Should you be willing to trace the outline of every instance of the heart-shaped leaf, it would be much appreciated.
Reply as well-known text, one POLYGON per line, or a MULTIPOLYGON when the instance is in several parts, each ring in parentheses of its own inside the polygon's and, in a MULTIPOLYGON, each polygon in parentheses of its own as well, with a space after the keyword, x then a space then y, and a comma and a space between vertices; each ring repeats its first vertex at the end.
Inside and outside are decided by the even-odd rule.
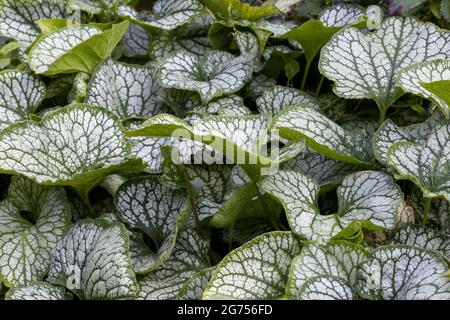
POLYGON ((256 102, 258 109, 260 113, 269 113, 276 116, 279 112, 285 108, 293 105, 304 104, 316 110, 320 110, 319 102, 308 94, 296 89, 288 87, 276 86, 265 91, 262 96, 259 97, 256 102))
POLYGON ((396 178, 410 180, 420 187, 426 198, 438 198, 443 197, 450 201, 450 149, 448 148, 450 136, 450 126, 449 124, 436 128, 430 135, 425 143, 421 145, 404 140, 396 142, 389 148, 387 156, 389 165, 393 167, 397 173, 396 178))
POLYGON ((185 24, 201 13, 202 9, 203 9, 198 0, 157 0, 153 6, 153 13, 143 12, 138 12, 133 8, 124 6, 120 6, 117 11, 121 17, 129 19, 134 23, 138 24, 143 27, 153 29, 153 28, 167 30, 172 30, 185 24))
POLYGON ((42 300, 46 301, 51 300, 71 300, 72 296, 70 293, 66 293, 65 289, 62 287, 52 285, 46 282, 40 282, 36 281, 38 282, 33 282, 26 286, 18 286, 11 289, 6 293, 5 300, 42 300))
POLYGON ((209 246, 209 242, 201 237, 195 230, 190 229, 186 229, 181 231, 171 256, 160 268, 147 275, 139 282, 140 290, 137 298, 149 300, 161 299, 165 300, 178 298, 184 285, 194 276, 199 272, 206 269, 210 266, 208 254, 209 246))
POLYGON ((435 60, 415 64, 402 70, 398 75, 397 84, 403 91, 422 96, 435 102, 437 105, 447 118, 450 117, 449 97, 446 93, 450 87, 450 60, 435 60))
POLYGON ((131 148, 122 135, 122 127, 118 120, 108 112, 101 108, 84 105, 72 105, 53 112, 47 115, 38 123, 31 121, 23 121, 10 126, 0 133, 0 172, 21 174, 35 180, 39 183, 54 185, 67 185, 75 188, 87 203, 87 193, 107 175, 116 171, 129 172, 139 172, 145 167, 141 161, 131 157, 131 148))
POLYGON ((212 279, 203 296, 204 299, 218 299, 222 298, 243 299, 273 299, 283 297, 287 278, 287 274, 293 258, 300 253, 300 245, 298 241, 291 232, 271 232, 263 235, 251 241, 236 249, 229 254, 220 262, 212 279))
POLYGON ((357 136, 353 136, 352 134, 312 108, 305 105, 300 105, 287 108, 276 117, 272 124, 272 128, 277 129, 281 137, 296 141, 304 139, 308 147, 333 159, 353 164, 370 164, 373 160, 373 156, 366 151, 362 144, 357 142, 357 136))
POLYGON ((355 28, 347 28, 336 34, 330 42, 323 48, 319 64, 319 69, 324 76, 335 82, 334 91, 338 96, 348 99, 362 99, 367 98, 375 100, 382 114, 382 120, 386 111, 398 97, 399 91, 396 87, 396 80, 400 71, 414 63, 439 59, 450 58, 450 47, 449 43, 450 33, 440 30, 436 25, 424 23, 412 17, 405 18, 393 17, 384 21, 379 29, 365 34, 355 28))
POLYGON ((206 103, 217 97, 237 92, 243 87, 246 81, 250 78, 252 71, 252 66, 251 62, 242 57, 237 58, 226 52, 214 51, 208 52, 205 56, 201 57, 191 53, 181 51, 174 54, 163 61, 159 66, 158 79, 162 86, 166 88, 172 88, 197 92, 201 96, 202 101, 206 103))
POLYGON ((133 263, 135 272, 140 273, 146 273, 155 269, 164 263, 170 255, 175 244, 179 230, 186 220, 186 195, 182 192, 171 190, 152 177, 144 177, 130 180, 121 185, 118 190, 115 197, 115 205, 118 211, 118 215, 130 228, 142 231, 146 236, 150 238, 157 250, 154 252, 141 241, 143 249, 140 253, 147 253, 137 256, 133 256, 133 263))
POLYGON ((321 215, 318 206, 319 184, 311 178, 299 172, 282 170, 277 175, 265 177, 258 183, 261 189, 280 201, 285 209, 289 224, 294 233, 307 239, 321 242, 325 242, 340 234, 345 234, 346 229, 353 230, 352 224, 359 222, 368 222, 362 227, 367 228, 384 228, 391 229, 395 227, 397 220, 397 213, 403 201, 403 195, 399 188, 393 181, 391 177, 379 172, 369 171, 363 171, 349 175, 343 180, 342 184, 337 190, 339 205, 338 213, 333 215, 321 215))
POLYGON ((39 79, 27 73, 13 70, 0 72, 0 130, 18 121, 27 119, 29 114, 34 113, 45 97, 46 95, 46 88, 43 82, 39 79))
POLYGON ((410 125, 405 127, 398 127, 393 121, 389 119, 384 122, 376 132, 373 137, 373 147, 375 156, 377 160, 384 164, 388 164, 387 155, 389 149, 392 145, 394 143, 401 140, 407 140, 421 145, 425 144, 432 132, 439 126, 446 124, 446 121, 440 113, 435 113, 423 123, 410 125))
POLYGON ((399 230, 398 230, 391 240, 393 244, 403 244, 425 249, 434 250, 440 252, 447 257, 450 257, 450 241, 447 235, 443 234, 432 229, 429 229, 421 225, 409 225, 399 230))
POLYGON ((428 250, 402 245, 379 247, 373 251, 369 260, 361 265, 358 277, 358 283, 359 293, 362 297, 370 299, 399 300, 446 300, 450 299, 450 279, 444 277, 444 273, 448 272, 448 263, 438 254, 428 250))
POLYGON ((112 112, 122 119, 137 117, 147 118, 160 113, 161 107, 161 103, 158 99, 158 95, 161 95, 161 89, 155 78, 153 69, 149 66, 130 65, 118 62, 108 59, 97 68, 92 77, 89 83, 85 101, 88 104, 100 106, 112 112))
POLYGON ((57 244, 52 254, 51 265, 47 280, 51 283, 66 287, 82 299, 116 299, 133 297, 138 289, 135 276, 132 269, 129 253, 129 241, 125 227, 118 223, 110 224, 103 220, 85 220, 74 224, 61 240, 57 244))
POLYGON ((0 34, 9 38, 12 38, 16 40, 25 48, 31 45, 39 35, 41 31, 37 22, 42 19, 64 18, 68 16, 68 14, 62 2, 53 0, 37 0, 33 1, 25 0, 5 0, 0 3, 0 34))
POLYGON ((360 23, 364 19, 365 15, 365 9, 361 6, 346 4, 339 4, 334 6, 327 8, 321 12, 318 19, 322 22, 324 26, 329 27, 342 27, 354 25, 360 23))
POLYGON ((110 56, 112 51, 121 40, 128 29, 129 23, 126 21, 118 24, 113 24, 111 28, 104 31, 97 27, 88 25, 76 27, 71 26, 54 31, 40 38, 33 45, 29 53, 29 61, 30 67, 34 72, 48 76, 63 73, 71 73, 78 72, 91 73, 99 63, 110 56))
POLYGON ((8 198, 0 203, 0 277, 6 286, 26 285, 43 278, 48 271, 51 252, 68 227, 71 219, 71 212, 64 189, 57 187, 47 187, 39 185, 23 177, 15 176, 12 180, 8 193, 8 198))

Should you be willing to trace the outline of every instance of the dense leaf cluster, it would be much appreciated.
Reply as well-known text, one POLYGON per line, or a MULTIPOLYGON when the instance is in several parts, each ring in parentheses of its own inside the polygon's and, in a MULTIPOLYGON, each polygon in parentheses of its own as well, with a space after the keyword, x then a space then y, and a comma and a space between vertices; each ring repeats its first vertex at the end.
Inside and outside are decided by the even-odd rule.
POLYGON ((206 0, 0 0, 0 299, 282 299, 450 299, 450 41, 450 1, 206 0))

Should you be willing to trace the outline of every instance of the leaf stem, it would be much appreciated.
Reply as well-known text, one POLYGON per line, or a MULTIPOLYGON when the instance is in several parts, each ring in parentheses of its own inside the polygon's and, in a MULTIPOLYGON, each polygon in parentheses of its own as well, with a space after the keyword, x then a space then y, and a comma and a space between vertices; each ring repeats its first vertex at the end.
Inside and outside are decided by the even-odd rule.
POLYGON ((380 107, 379 110, 380 110, 379 125, 381 126, 385 120, 386 116, 387 109, 383 107, 380 107))
POLYGON ((319 83, 316 89, 315 96, 319 96, 321 90, 324 82, 324 76, 322 75, 320 79, 319 83))
POLYGON ((309 72, 311 65, 311 61, 307 60, 305 68, 301 85, 301 90, 304 90, 304 86, 305 87, 309 72))
POLYGON ((429 214, 431 206, 431 198, 424 198, 423 203, 424 208, 423 215, 423 222, 425 225, 428 224, 429 218, 429 214))

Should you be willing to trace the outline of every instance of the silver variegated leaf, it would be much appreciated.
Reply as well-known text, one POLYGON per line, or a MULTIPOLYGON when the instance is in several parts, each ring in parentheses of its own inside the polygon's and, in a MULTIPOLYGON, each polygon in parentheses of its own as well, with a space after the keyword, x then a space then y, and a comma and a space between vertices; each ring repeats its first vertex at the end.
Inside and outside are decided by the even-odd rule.
POLYGON ((283 297, 287 279, 287 275, 292 259, 300 253, 300 245, 298 241, 291 232, 271 232, 258 237, 231 252, 220 262, 210 283, 203 295, 203 299, 219 299, 223 298, 234 299, 273 299, 283 297))
POLYGON ((359 293, 362 297, 370 299, 399 300, 450 300, 450 279, 443 276, 448 270, 448 263, 438 254, 429 250, 403 245, 392 246, 378 247, 372 253, 370 258, 360 266, 358 277, 358 287, 359 293))
POLYGON ((337 33, 327 45, 323 48, 319 65, 320 72, 335 83, 334 90, 338 96, 349 99, 362 99, 367 98, 375 100, 382 113, 395 101, 399 93, 396 87, 396 80, 400 71, 414 63, 446 58, 450 58, 450 33, 442 30, 432 24, 424 23, 413 17, 392 17, 385 20, 381 25, 379 29, 373 32, 363 33, 355 28, 347 28, 337 33))
POLYGON ((130 25, 128 30, 124 36, 123 41, 125 46, 124 51, 124 55, 128 57, 143 56, 148 56, 151 40, 151 36, 149 32, 140 26, 132 23, 130 25))
POLYGON ((365 148, 365 143, 361 143, 359 134, 354 136, 350 130, 346 130, 312 108, 305 105, 298 105, 286 109, 275 118, 272 124, 272 128, 279 130, 280 136, 287 139, 296 141, 304 139, 307 145, 312 149, 333 159, 353 164, 365 164, 373 162, 373 155, 365 148))
POLYGON ((29 284, 25 286, 18 286, 11 289, 6 293, 5 300, 18 300, 35 301, 42 300, 46 301, 53 300, 71 300, 73 296, 69 293, 66 293, 65 289, 59 286, 55 286, 45 282, 36 281, 29 284))
POLYGON ((450 240, 448 236, 432 229, 427 228, 421 225, 409 225, 397 231, 391 240, 393 244, 402 244, 409 245, 415 247, 433 250, 440 252, 447 257, 450 257, 450 240))
POLYGON ((184 300, 201 300, 203 296, 204 291, 208 285, 215 271, 215 267, 211 267, 200 271, 195 274, 187 281, 184 284, 179 291, 178 298, 184 300))
POLYGON ((71 217, 71 210, 64 190, 59 187, 47 187, 39 185, 23 177, 15 176, 12 180, 8 193, 8 198, 0 202, 0 279, 9 287, 29 284, 34 281, 42 280, 48 271, 50 266, 49 261, 52 250, 69 226, 71 217))
MULTIPOLYGON (((409 67, 404 69, 398 74, 397 85, 402 88, 403 91, 421 96, 431 100, 437 104, 437 105, 447 118, 450 117, 450 106, 443 100, 436 95, 426 89, 422 84, 435 82, 437 81, 450 80, 450 60, 435 60, 415 64, 409 67)), ((445 58, 450 58, 446 56, 445 58)))
POLYGON ((38 23, 39 20, 44 19, 65 18, 69 15, 62 2, 57 0, 37 0, 33 1, 27 0, 5 0, 0 3, 0 34, 6 37, 16 39, 25 48, 31 45, 40 34, 41 32, 38 23))
POLYGON ((120 6, 117 11, 120 16, 129 19, 133 22, 145 27, 167 30, 172 30, 185 24, 191 20, 191 19, 200 14, 203 8, 197 0, 157 0, 153 6, 153 14, 147 13, 143 14, 130 7, 120 6))
POLYGON ((308 280, 323 276, 327 276, 335 277, 344 281, 351 286, 355 286, 357 279, 358 266, 368 258, 369 252, 360 246, 343 241, 334 241, 325 245, 321 245, 313 243, 307 243, 303 246, 301 254, 293 259, 290 271, 289 279, 287 284, 286 291, 289 298, 295 299, 299 298, 299 294, 302 290, 308 280))
POLYGON ((237 95, 232 95, 220 98, 211 102, 206 105, 199 105, 192 110, 195 112, 206 113, 212 115, 217 115, 240 116, 251 115, 252 111, 244 105, 243 98, 237 95))
POLYGON ((209 242, 203 238, 191 227, 181 231, 171 256, 160 268, 147 275, 139 282, 140 288, 138 295, 138 299, 153 300, 159 300, 178 299, 182 289, 193 276, 210 266, 208 254, 209 246, 209 242))
POLYGON ((395 142, 389 149, 387 154, 388 162, 397 172, 396 178, 410 180, 420 187, 426 198, 439 198, 443 197, 450 201, 450 151, 449 147, 450 133, 450 125, 447 124, 436 128, 429 136, 426 142, 422 145, 404 140, 395 142))
POLYGON ((138 289, 135 276, 132 269, 129 253, 129 241, 126 229, 122 224, 117 223, 111 224, 103 220, 84 220, 74 224, 71 228, 57 244, 52 254, 51 265, 47 280, 51 283, 63 286, 75 293, 81 298, 88 299, 117 299, 134 297, 138 289))
POLYGON ((330 276, 319 276, 307 280, 298 294, 298 299, 303 300, 352 300, 356 298, 356 295, 351 287, 346 281, 341 278, 334 277, 330 276))
POLYGON ((342 27, 354 25, 362 21, 365 16, 365 8, 356 5, 344 4, 339 4, 328 8, 321 12, 318 19, 327 27, 342 27))
POLYGON ((104 176, 116 171, 131 172, 141 171, 145 167, 141 161, 131 157, 131 147, 122 135, 122 126, 116 118, 104 109, 86 105, 71 105, 48 114, 38 123, 31 121, 22 121, 10 126, 0 133, 0 171, 9 173, 20 174, 44 184, 73 186, 86 201, 88 192, 102 180, 104 176))
POLYGON ((132 65, 118 62, 108 59, 97 68, 89 83, 85 103, 102 107, 112 112, 122 119, 137 117, 148 118, 160 113, 162 104, 158 97, 162 94, 161 88, 156 81, 153 68, 149 66, 132 65))
POLYGON ((160 183, 156 178, 150 177, 143 177, 130 180, 121 185, 115 196, 115 205, 118 211, 118 215, 130 228, 140 230, 153 241, 157 251, 153 252, 149 247, 145 245, 144 240, 140 241, 141 246, 132 251, 138 254, 132 255, 134 271, 138 273, 146 273, 155 269, 161 265, 167 260, 171 253, 175 244, 179 230, 186 220, 186 196, 183 192, 172 190, 160 183))
POLYGON ((317 100, 308 94, 296 89, 288 87, 276 86, 265 91, 256 101, 257 106, 260 113, 269 113, 273 115, 277 115, 281 110, 287 107, 294 105, 303 104, 307 105, 315 110, 320 110, 319 104, 317 100))
POLYGON ((215 51, 207 52, 205 56, 200 56, 184 51, 180 51, 162 61, 159 67, 158 78, 162 86, 166 88, 172 88, 197 92, 205 103, 210 101, 215 98, 225 95, 234 93, 240 90, 251 76, 252 72, 252 63, 241 57, 235 57, 228 52, 215 51))
POLYGON ((389 119, 384 122, 376 132, 373 137, 373 147, 375 156, 377 160, 384 164, 387 164, 387 154, 389 149, 392 145, 394 143, 401 140, 407 140, 421 145, 425 144, 428 138, 435 128, 445 124, 446 122, 440 113, 435 113, 423 123, 410 125, 405 127, 398 127, 393 121, 389 119))
POLYGON ((18 121, 25 120, 28 118, 29 114, 34 113, 46 96, 46 88, 44 83, 38 78, 28 73, 12 70, 0 72, 0 130, 18 121))

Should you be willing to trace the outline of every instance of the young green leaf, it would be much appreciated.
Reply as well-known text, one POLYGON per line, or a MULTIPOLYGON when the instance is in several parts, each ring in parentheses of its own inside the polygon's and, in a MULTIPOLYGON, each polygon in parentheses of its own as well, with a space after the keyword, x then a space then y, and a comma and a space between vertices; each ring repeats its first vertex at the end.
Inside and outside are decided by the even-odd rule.
POLYGON ((49 269, 49 261, 52 250, 69 226, 71 216, 71 212, 64 189, 57 187, 47 187, 39 185, 23 177, 15 176, 12 180, 8 193, 8 198, 0 202, 0 279, 9 287, 29 284, 34 281, 42 280, 49 269))
POLYGON ((117 10, 118 14, 123 18, 128 19, 134 23, 139 25, 145 28, 154 29, 172 30, 185 24, 201 13, 203 8, 197 0, 157 0, 153 6, 153 13, 151 14, 147 12, 137 12, 134 8, 123 6, 119 6, 117 10))
POLYGON ((46 88, 44 83, 38 78, 28 73, 14 70, 8 70, 6 71, 0 72, 0 130, 5 128, 9 125, 22 120, 26 120, 30 114, 35 112, 37 108, 45 98, 46 94, 46 88))
POLYGON ((446 300, 450 299, 450 279, 444 277, 444 273, 448 272, 448 263, 438 254, 429 250, 403 245, 379 247, 373 251, 369 260, 362 264, 358 276, 358 289, 361 296, 368 299, 401 300, 446 300))
POLYGON ((99 66, 94 73, 88 85, 85 103, 102 107, 112 112, 122 119, 137 117, 147 118, 160 113, 162 104, 158 97, 161 93, 161 89, 159 85, 156 81, 152 67, 148 66, 131 65, 118 62, 108 59, 99 66))
POLYGON ((397 81, 397 86, 401 87, 403 91, 422 96, 435 102, 437 105, 447 118, 450 117, 450 96, 446 95, 447 92, 450 87, 450 60, 435 60, 415 64, 409 67, 404 69, 399 73, 397 81))
POLYGON ((253 6, 249 4, 242 2, 239 0, 200 0, 213 14, 218 20, 227 21, 234 20, 238 20, 256 21, 266 17, 274 16, 279 14, 279 10, 273 5, 269 3, 264 4, 260 6, 253 6))
POLYGON ((39 20, 44 19, 64 18, 69 15, 62 2, 55 0, 37 0, 33 1, 27 0, 3 0, 0 4, 0 34, 16 40, 25 48, 31 45, 39 35, 41 32, 38 24, 39 20))
POLYGON ((54 31, 40 38, 31 48, 29 54, 29 61, 30 67, 34 72, 48 76, 63 73, 69 73, 80 72, 91 73, 99 63, 110 56, 112 51, 121 40, 129 26, 129 22, 125 21, 118 24, 113 24, 111 28, 104 31, 97 27, 88 25, 82 26, 71 26, 54 31))
POLYGON ((435 129, 430 135, 425 143, 421 145, 404 140, 396 142, 389 148, 387 156, 389 165, 393 167, 397 173, 396 178, 410 180, 420 187, 426 198, 438 198, 443 197, 450 201, 450 184, 449 180, 450 174, 450 151, 448 147, 450 136, 450 125, 444 125, 435 129))
POLYGON ((215 273, 203 295, 203 299, 219 299, 223 298, 240 299, 273 299, 283 297, 287 279, 287 275, 292 259, 300 253, 300 245, 298 241, 291 232, 271 232, 263 235, 251 241, 236 249, 226 256, 218 265, 215 273))
MULTIPOLYGON (((356 284, 358 267, 363 262, 368 259, 369 251, 360 246, 343 241, 332 241, 325 245, 320 245, 313 243, 307 243, 303 246, 301 254, 293 259, 286 289, 287 296, 292 299, 299 299, 305 286, 309 288, 304 292, 311 292, 315 286, 319 286, 314 289, 316 293, 326 294, 328 292, 317 290, 321 287, 318 282, 315 285, 306 283, 307 281, 319 277, 334 277, 342 281, 348 286, 352 287, 356 284)), ((328 281, 332 280, 328 278, 328 281)), ((334 283, 335 280, 330 283, 334 283)))
POLYGON ((65 185, 73 187, 87 203, 87 194, 94 186, 98 185, 105 176, 117 171, 128 172, 138 172, 145 168, 142 161, 131 157, 131 147, 121 134, 122 127, 118 120, 108 112, 101 108, 85 105, 72 105, 53 112, 47 115, 38 123, 31 121, 24 121, 11 125, 0 133, 0 171, 6 173, 21 174, 35 180, 39 183, 54 185, 65 185))
POLYGON ((338 96, 348 99, 362 99, 367 98, 375 100, 382 113, 382 119, 386 111, 395 101, 400 93, 396 86, 396 80, 401 70, 415 63, 450 57, 450 48, 447 44, 450 37, 450 33, 441 30, 435 25, 422 22, 412 17, 405 18, 393 17, 384 21, 378 30, 365 34, 355 28, 347 28, 336 34, 328 44, 323 48, 319 64, 320 72, 329 79, 335 82, 334 91, 338 96))
POLYGON ((181 231, 171 256, 160 268, 147 275, 139 282, 140 288, 138 295, 138 299, 155 300, 160 300, 177 299, 182 292, 183 288, 193 276, 209 267, 210 266, 208 254, 209 246, 209 242, 201 237, 194 229, 186 229, 181 231))
POLYGON ((73 296, 69 293, 66 293, 65 289, 62 287, 52 285, 46 282, 37 281, 29 284, 25 286, 18 286, 11 289, 7 292, 5 296, 5 300, 42 300, 46 301, 51 300, 71 300, 73 296))
POLYGON ((133 297, 138 289, 135 276, 132 270, 129 252, 129 240, 125 227, 118 223, 110 224, 103 220, 85 220, 74 224, 61 240, 57 244, 52 254, 51 265, 47 280, 51 283, 66 287, 82 299, 116 299, 133 297))
POLYGON ((251 76, 252 72, 252 66, 251 62, 241 57, 236 58, 228 52, 212 51, 207 53, 203 58, 190 53, 181 51, 174 54, 163 61, 159 66, 158 79, 162 86, 166 88, 174 88, 183 90, 196 91, 201 97, 203 102, 207 103, 213 99, 221 96, 234 93, 240 90, 251 76))
POLYGON ((142 247, 141 254, 137 256, 133 256, 133 264, 135 272, 140 273, 146 273, 157 268, 167 260, 173 249, 179 231, 186 220, 186 195, 181 192, 172 190, 163 185, 154 178, 150 177, 142 177, 129 180, 120 186, 115 197, 115 205, 118 211, 118 217, 132 229, 141 231, 152 240, 157 249, 155 253, 141 241, 142 247))

